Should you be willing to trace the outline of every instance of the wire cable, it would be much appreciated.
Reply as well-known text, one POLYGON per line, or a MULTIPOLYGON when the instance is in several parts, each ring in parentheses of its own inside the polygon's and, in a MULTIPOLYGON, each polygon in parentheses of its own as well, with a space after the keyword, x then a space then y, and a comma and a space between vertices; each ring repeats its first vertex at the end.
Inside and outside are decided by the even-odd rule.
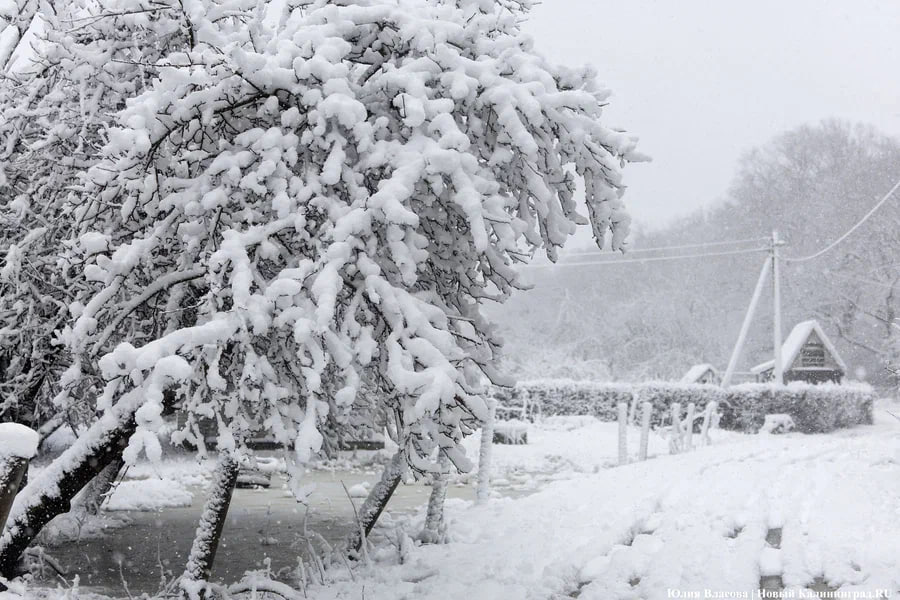
POLYGON ((828 276, 855 282, 863 283, 874 286, 878 286, 887 289, 892 290, 896 287, 886 282, 880 282, 868 279, 847 275, 841 273, 829 272, 828 276))
POLYGON ((530 264, 520 265, 520 268, 539 268, 562 267, 572 267, 636 263, 676 260, 711 257, 727 256, 734 255, 770 251, 769 247, 762 247, 760 248, 745 249, 717 252, 713 252, 689 254, 672 256, 665 256, 642 258, 627 258, 619 260, 612 260, 585 262, 569 263, 562 262, 558 263, 538 264, 530 264))
MULTIPOLYGON (((713 247, 728 245, 735 245, 768 240, 769 238, 764 237, 762 238, 754 238, 739 240, 708 242, 688 244, 667 246, 631 249, 627 250, 627 254, 686 249, 696 248, 713 247)), ((590 251, 566 253, 564 256, 594 256, 606 253, 600 249, 590 251)))
POLYGON ((825 247, 814 254, 804 257, 783 257, 784 262, 805 262, 816 258, 824 254, 839 244, 870 218, 894 193, 900 186, 900 179, 896 184, 852 227, 841 236, 825 247))

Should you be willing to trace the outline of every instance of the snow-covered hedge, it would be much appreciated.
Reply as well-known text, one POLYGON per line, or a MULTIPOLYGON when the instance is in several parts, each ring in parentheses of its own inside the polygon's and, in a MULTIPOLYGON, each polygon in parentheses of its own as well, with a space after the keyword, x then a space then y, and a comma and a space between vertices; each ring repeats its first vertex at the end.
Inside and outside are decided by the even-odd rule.
POLYGON ((653 405, 652 426, 669 424, 671 404, 679 403, 684 410, 692 401, 698 415, 710 401, 718 402, 722 416, 720 426, 727 429, 755 432, 761 427, 767 414, 781 413, 791 415, 799 431, 810 433, 825 432, 844 427, 872 422, 872 409, 875 393, 869 386, 860 384, 836 385, 810 385, 796 382, 784 387, 776 387, 766 384, 746 384, 725 389, 713 385, 654 382, 636 384, 562 380, 535 380, 521 382, 513 388, 495 388, 494 393, 500 406, 520 418, 522 405, 527 405, 529 416, 539 411, 545 416, 564 415, 591 415, 603 421, 616 421, 617 404, 621 402, 631 405, 634 399, 638 408, 645 400, 653 405))
POLYGON ((668 424, 671 404, 678 402, 684 409, 691 401, 695 404, 698 415, 710 400, 720 402, 724 399, 723 389, 715 386, 698 384, 684 384, 668 382, 651 382, 638 384, 565 380, 561 379, 545 379, 519 382, 514 388, 495 388, 494 393, 499 405, 516 416, 521 417, 520 408, 527 403, 527 415, 531 416, 539 411, 545 416, 568 415, 591 415, 602 421, 615 421, 617 417, 617 405, 622 402, 631 406, 634 399, 638 408, 645 401, 653 404, 652 425, 668 424))
POLYGON ((727 401, 721 404, 721 428, 755 432, 763 425, 767 414, 786 414, 791 416, 795 424, 795 430, 807 433, 821 433, 860 424, 871 424, 873 417, 873 405, 876 395, 870 386, 857 383, 839 385, 835 384, 814 385, 795 382, 779 388, 768 384, 744 384, 727 389, 727 401))

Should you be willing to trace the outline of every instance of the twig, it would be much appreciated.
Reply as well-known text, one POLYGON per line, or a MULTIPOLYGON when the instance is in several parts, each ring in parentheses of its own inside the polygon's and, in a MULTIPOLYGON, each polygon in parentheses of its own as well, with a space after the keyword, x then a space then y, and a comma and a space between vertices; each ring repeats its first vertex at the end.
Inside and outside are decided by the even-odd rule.
POLYGON ((369 563, 369 559, 366 545, 367 541, 363 524, 360 518, 356 507, 343 480, 341 480, 341 484, 351 504, 360 534, 360 550, 362 554, 364 563, 368 565, 369 563))

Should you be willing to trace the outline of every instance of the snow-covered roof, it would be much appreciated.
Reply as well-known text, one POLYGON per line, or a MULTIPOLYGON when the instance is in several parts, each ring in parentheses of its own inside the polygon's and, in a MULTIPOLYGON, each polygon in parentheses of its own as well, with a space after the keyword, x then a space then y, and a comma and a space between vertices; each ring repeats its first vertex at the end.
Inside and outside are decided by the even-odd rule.
MULTIPOLYGON (((787 370, 793 364, 801 349, 812 333, 815 333, 840 368, 846 372, 847 368, 832 343, 816 320, 808 320, 797 324, 793 329, 782 346, 782 369, 787 370)), ((769 360, 752 368, 751 372, 758 374, 773 368, 775 360, 769 360)))
POLYGON ((717 375, 716 369, 709 363, 704 363, 692 366, 685 375, 681 378, 680 383, 695 383, 705 374, 710 371, 717 375))

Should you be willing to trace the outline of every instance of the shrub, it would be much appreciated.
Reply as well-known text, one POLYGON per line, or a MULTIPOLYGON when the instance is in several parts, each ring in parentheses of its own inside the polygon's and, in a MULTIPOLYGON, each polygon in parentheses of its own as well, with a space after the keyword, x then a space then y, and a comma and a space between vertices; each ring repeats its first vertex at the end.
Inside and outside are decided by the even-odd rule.
POLYGON ((778 387, 767 384, 744 384, 727 389, 727 399, 721 405, 722 418, 719 425, 724 428, 754 433, 764 424, 766 414, 787 414, 791 416, 798 431, 806 433, 823 433, 860 424, 872 424, 875 393, 870 386, 862 384, 828 384, 816 385, 794 382, 786 386, 778 387))
POLYGON ((872 423, 872 407, 875 395, 871 387, 861 384, 834 384, 814 385, 796 382, 780 387, 767 384, 745 384, 725 389, 713 385, 654 382, 635 384, 561 380, 534 380, 521 382, 512 388, 495 388, 493 392, 502 413, 528 418, 539 412, 545 416, 568 415, 591 415, 603 421, 615 421, 617 417, 617 404, 621 402, 631 405, 634 399, 639 410, 641 402, 651 402, 653 409, 650 425, 657 426, 670 423, 671 404, 678 402, 684 411, 689 403, 694 402, 698 416, 710 401, 719 403, 721 415, 720 428, 756 433, 763 424, 767 414, 782 413, 792 416, 798 431, 806 433, 820 433, 855 425, 872 423))

